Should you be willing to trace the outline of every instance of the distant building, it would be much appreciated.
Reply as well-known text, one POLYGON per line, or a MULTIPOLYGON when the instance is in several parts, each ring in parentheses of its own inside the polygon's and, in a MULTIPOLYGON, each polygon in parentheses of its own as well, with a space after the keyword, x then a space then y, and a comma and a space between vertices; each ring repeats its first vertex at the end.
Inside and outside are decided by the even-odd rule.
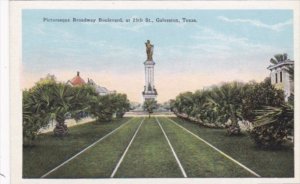
POLYGON ((87 84, 80 76, 80 72, 78 71, 76 76, 71 80, 68 80, 67 83, 68 84, 72 86, 91 85, 90 86, 94 87, 97 93, 102 96, 105 95, 110 94, 114 94, 117 92, 115 91, 111 91, 109 90, 105 87, 100 86, 96 84, 93 80, 88 78, 87 84))
POLYGON ((288 99, 288 98, 294 90, 294 83, 290 78, 290 76, 288 72, 288 68, 294 66, 294 61, 290 60, 291 59, 286 59, 286 60, 278 62, 279 63, 271 65, 266 69, 268 69, 272 72, 270 74, 271 80, 271 84, 275 86, 275 88, 280 89, 284 91, 285 99, 286 102, 288 99))
POLYGON ((109 90, 105 87, 100 86, 95 83, 92 79, 88 79, 88 80, 87 84, 94 87, 97 93, 102 96, 105 95, 110 94, 114 94, 117 92, 115 91, 111 91, 109 90))
POLYGON ((72 86, 76 86, 85 85, 86 83, 80 76, 80 72, 78 71, 76 76, 72 79, 67 81, 67 85, 68 84, 72 86))

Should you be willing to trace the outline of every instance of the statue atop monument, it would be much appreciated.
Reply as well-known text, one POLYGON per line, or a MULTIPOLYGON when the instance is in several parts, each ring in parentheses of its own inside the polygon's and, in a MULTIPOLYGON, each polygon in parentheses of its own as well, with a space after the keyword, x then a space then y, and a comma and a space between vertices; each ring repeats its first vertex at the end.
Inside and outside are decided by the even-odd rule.
POLYGON ((150 40, 147 40, 146 44, 145 42, 146 47, 147 61, 153 61, 153 57, 151 56, 153 56, 153 52, 154 44, 153 46, 150 42, 150 40))

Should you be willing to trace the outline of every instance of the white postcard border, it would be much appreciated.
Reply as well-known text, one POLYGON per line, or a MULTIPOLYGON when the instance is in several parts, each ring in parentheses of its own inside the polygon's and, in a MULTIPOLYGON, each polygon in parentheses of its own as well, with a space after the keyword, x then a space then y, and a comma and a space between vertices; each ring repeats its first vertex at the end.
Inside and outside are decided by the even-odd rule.
POLYGON ((295 174, 295 178, 211 178, 173 179, 22 179, 22 102, 21 78, 22 64, 22 10, 25 9, 233 9, 231 10, 240 9, 244 10, 255 9, 289 9, 294 11, 294 49, 295 71, 296 75, 295 80, 295 84, 300 84, 299 73, 300 68, 299 61, 299 40, 300 36, 299 27, 300 23, 299 18, 300 1, 165 1, 161 2, 157 1, 150 2, 150 1, 96 1, 10 1, 10 72, 9 76, 10 88, 10 143, 11 183, 16 184, 25 183, 23 184, 50 183, 62 183, 71 182, 76 184, 87 183, 142 183, 200 183, 241 183, 245 184, 256 183, 300 183, 299 156, 300 135, 299 114, 296 114, 299 110, 299 85, 295 85, 295 112, 295 152, 294 156, 295 174))

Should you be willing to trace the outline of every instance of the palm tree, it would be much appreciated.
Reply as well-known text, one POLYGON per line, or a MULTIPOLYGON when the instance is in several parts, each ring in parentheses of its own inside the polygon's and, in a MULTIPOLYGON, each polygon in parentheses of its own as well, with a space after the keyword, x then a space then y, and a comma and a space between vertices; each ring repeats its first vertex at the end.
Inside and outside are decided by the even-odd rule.
POLYGON ((54 130, 55 135, 63 136, 67 134, 68 132, 67 126, 65 125, 65 121, 67 113, 71 113, 72 114, 78 110, 76 109, 72 109, 76 106, 73 105, 78 102, 76 98, 76 94, 74 89, 71 86, 63 84, 58 84, 53 88, 52 93, 52 105, 50 113, 51 111, 52 116, 57 122, 57 124, 54 130))
POLYGON ((193 97, 193 93, 191 92, 184 92, 186 93, 182 93, 178 96, 176 98, 175 104, 174 104, 176 108, 175 108, 177 112, 178 113, 186 115, 189 117, 191 114, 193 110, 193 104, 194 106, 193 97))
POLYGON ((274 55, 275 59, 273 58, 270 59, 270 62, 275 65, 282 62, 286 61, 288 58, 287 54, 285 53, 283 54, 278 54, 274 55))
POLYGON ((31 145, 33 140, 35 139, 40 129, 49 125, 50 120, 54 119, 53 113, 53 100, 52 91, 56 85, 56 81, 49 81, 47 82, 38 82, 34 87, 27 91, 23 91, 23 128, 24 144, 28 144, 31 145))
POLYGON ((268 106, 264 107, 264 109, 256 111, 257 113, 257 118, 254 123, 254 127, 250 134, 258 146, 262 147, 271 148, 277 148, 284 142, 288 135, 292 134, 294 126, 294 109, 293 105, 287 103, 278 107, 274 107, 268 106))
POLYGON ((194 103, 192 112, 191 113, 192 116, 201 121, 203 121, 209 123, 215 123, 214 121, 215 117, 213 113, 214 109, 213 110, 212 105, 208 99, 209 95, 210 95, 210 91, 204 90, 200 91, 196 91, 193 95, 193 103, 194 103))
POLYGON ((214 108, 219 112, 220 120, 224 123, 229 119, 231 120, 231 124, 228 129, 228 134, 230 135, 235 134, 239 134, 240 132, 240 128, 238 124, 238 118, 241 118, 242 101, 243 97, 243 84, 238 82, 231 82, 233 83, 228 83, 221 85, 223 86, 213 88, 212 90, 211 97, 209 97, 209 101, 212 103, 214 108))
POLYGON ((45 110, 42 106, 39 99, 38 100, 35 94, 30 91, 27 90, 23 91, 23 144, 26 145, 32 145, 34 140, 37 136, 38 133, 40 129, 47 126, 49 122, 49 117, 45 110))
POLYGON ((30 119, 36 117, 35 119, 39 118, 40 128, 44 126, 48 125, 51 120, 56 120, 57 124, 54 130, 55 135, 59 135, 62 136, 67 134, 68 132, 67 126, 65 125, 65 121, 67 113, 71 113, 73 117, 77 113, 87 108, 86 99, 87 98, 86 94, 82 91, 65 84, 59 83, 54 82, 56 81, 50 81, 48 82, 38 83, 33 88, 29 90, 30 95, 28 97, 24 95, 24 99, 23 106, 24 111, 23 116, 26 123, 28 123, 30 119))
POLYGON ((289 125, 289 126, 293 125, 294 117, 293 105, 291 104, 285 103, 287 104, 282 104, 281 106, 277 107, 266 106, 264 109, 256 111, 257 115, 256 121, 254 122, 254 126, 257 127, 267 125, 274 123, 278 123, 282 122, 289 125))

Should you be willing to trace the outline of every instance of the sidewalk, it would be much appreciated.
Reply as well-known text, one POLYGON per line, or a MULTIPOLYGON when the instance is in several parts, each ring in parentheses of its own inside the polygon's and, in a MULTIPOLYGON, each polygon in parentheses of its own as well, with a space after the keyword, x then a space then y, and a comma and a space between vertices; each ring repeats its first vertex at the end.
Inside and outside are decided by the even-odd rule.
MULTIPOLYGON (((148 116, 148 113, 143 111, 128 111, 130 112, 126 112, 124 116, 125 117, 143 117, 148 116)), ((162 117, 176 117, 176 115, 172 112, 155 112, 151 114, 151 116, 162 117)))

